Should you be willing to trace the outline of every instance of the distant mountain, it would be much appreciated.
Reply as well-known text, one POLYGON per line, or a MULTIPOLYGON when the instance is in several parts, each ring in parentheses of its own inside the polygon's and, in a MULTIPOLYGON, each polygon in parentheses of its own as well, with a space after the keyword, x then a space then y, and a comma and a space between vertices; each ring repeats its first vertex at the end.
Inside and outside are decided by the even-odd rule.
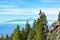
MULTIPOLYGON (((16 27, 18 24, 2 24, 4 25, 0 25, 0 34, 5 34, 3 35, 8 34, 10 35, 16 27)), ((20 24, 20 29, 21 29, 25 27, 25 24, 20 24)))
POLYGON ((36 19, 30 18, 26 18, 28 19, 18 19, 7 21, 5 22, 13 22, 18 21, 16 22, 23 21, 28 21, 26 20, 30 21, 34 21, 36 19))

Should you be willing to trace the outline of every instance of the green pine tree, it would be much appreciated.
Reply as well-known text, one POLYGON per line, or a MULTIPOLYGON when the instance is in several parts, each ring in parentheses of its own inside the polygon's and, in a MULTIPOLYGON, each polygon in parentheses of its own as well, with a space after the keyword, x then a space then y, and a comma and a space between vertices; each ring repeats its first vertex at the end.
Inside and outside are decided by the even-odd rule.
POLYGON ((36 34, 34 39, 37 40, 46 40, 46 34, 45 29, 47 24, 46 15, 42 12, 41 11, 38 19, 37 18, 36 26, 35 31, 36 29, 36 34))
POLYGON ((6 35, 4 40, 9 40, 9 38, 8 34, 6 35))
POLYGON ((21 32, 22 40, 25 40, 26 36, 25 38, 25 29, 23 27, 21 32))
POLYGON ((43 14, 42 13, 42 11, 40 9, 39 15, 43 14))
POLYGON ((28 21, 26 23, 25 34, 25 40, 27 40, 29 32, 30 32, 30 25, 28 21))
POLYGON ((1 33, 0 40, 4 40, 4 37, 1 33))
POLYGON ((35 32, 36 23, 36 20, 34 20, 32 28, 35 32))
POLYGON ((46 34, 46 36, 49 31, 47 23, 48 23, 47 20, 46 15, 44 13, 43 11, 44 22, 44 26, 46 34))
POLYGON ((34 37, 36 33, 35 33, 36 21, 35 19, 32 27, 30 30, 29 35, 28 33, 28 38, 26 39, 30 40, 34 40, 34 37))
POLYGON ((58 21, 60 21, 60 13, 59 11, 58 17, 58 21))
POLYGON ((13 40, 13 34, 11 34, 9 39, 12 40, 13 40))
POLYGON ((29 32, 27 40, 33 40, 34 38, 34 34, 35 36, 34 30, 30 29, 30 32, 29 32))
POLYGON ((14 35, 11 36, 11 40, 21 40, 21 37, 20 28, 18 24, 17 26, 12 34, 14 35))
MULTIPOLYGON (((60 21, 60 10, 58 16, 58 21, 60 21)), ((60 33, 58 39, 59 40, 60 40, 60 33)))

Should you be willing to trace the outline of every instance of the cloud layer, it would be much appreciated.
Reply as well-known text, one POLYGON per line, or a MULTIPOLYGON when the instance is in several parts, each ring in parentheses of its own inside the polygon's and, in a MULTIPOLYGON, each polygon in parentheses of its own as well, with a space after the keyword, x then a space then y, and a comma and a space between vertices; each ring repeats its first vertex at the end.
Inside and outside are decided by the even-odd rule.
POLYGON ((58 14, 60 9, 60 8, 23 8, 25 9, 19 8, 20 9, 16 8, 5 8, 1 10, 0 13, 1 14, 28 14, 26 13, 35 14, 39 14, 40 9, 41 10, 46 14, 58 14))

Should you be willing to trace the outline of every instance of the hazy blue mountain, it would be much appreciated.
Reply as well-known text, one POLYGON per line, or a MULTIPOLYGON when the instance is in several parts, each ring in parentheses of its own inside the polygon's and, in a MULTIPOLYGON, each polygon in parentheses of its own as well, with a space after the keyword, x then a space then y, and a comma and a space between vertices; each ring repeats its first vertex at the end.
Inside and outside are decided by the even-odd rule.
POLYGON ((26 19, 19 19, 7 21, 5 22, 13 22, 18 21, 16 22, 21 21, 32 21, 36 20, 32 18, 28 18, 26 19))

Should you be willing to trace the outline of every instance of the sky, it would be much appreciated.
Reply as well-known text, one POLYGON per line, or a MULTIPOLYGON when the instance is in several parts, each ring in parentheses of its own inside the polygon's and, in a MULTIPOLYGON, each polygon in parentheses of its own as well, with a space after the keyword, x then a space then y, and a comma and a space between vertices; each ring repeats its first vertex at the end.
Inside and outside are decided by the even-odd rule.
POLYGON ((51 13, 57 13, 58 10, 60 10, 60 4, 59 6, 60 2, 59 0, 0 0, 0 14, 19 14, 32 13, 37 13, 35 14, 39 13, 39 10, 47 11, 48 14, 48 12, 51 13), (53 12, 50 12, 51 11, 53 12))
MULTIPOLYGON (((36 19, 37 18, 37 16, 34 16, 34 15, 38 15, 39 11, 42 10, 46 15, 52 14, 52 15, 54 14, 54 15, 58 15, 60 9, 60 0, 0 0, 0 23, 4 23, 5 21, 15 20, 15 19, 23 19, 26 18, 26 19, 29 18, 31 16, 31 18, 33 18, 36 19), (33 15, 34 17, 32 17, 33 15), (36 17, 36 18, 35 17, 36 17)), ((52 18, 53 19, 53 18, 52 18)))
POLYGON ((12 31, 13 33, 13 31, 15 28, 17 24, 18 24, 22 27, 20 28, 24 27, 24 24, 26 24, 27 19, 31 25, 33 23, 33 19, 34 20, 36 19, 40 16, 38 15, 40 10, 42 10, 42 12, 44 12, 46 14, 48 22, 49 27, 52 23, 53 22, 57 20, 58 14, 60 10, 60 0, 0 0, 0 34, 10 34, 12 31), (22 25, 20 25, 20 24, 21 24, 22 25))

